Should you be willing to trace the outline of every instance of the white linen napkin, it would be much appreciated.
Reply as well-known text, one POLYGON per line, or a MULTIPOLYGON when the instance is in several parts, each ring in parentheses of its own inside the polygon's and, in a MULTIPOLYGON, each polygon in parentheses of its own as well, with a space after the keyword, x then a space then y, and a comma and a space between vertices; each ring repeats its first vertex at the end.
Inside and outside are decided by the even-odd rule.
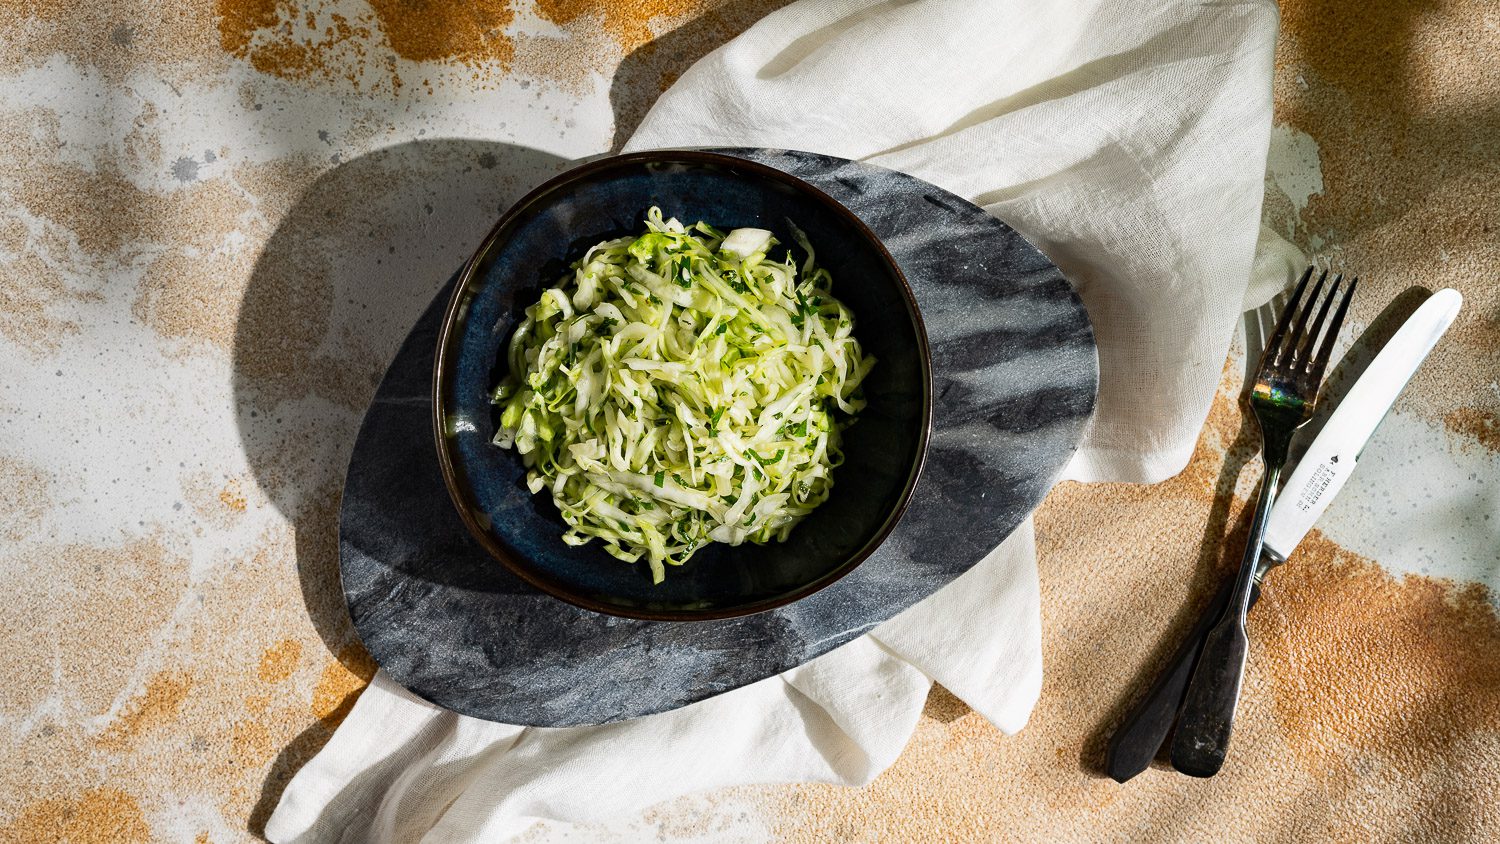
MULTIPOLYGON (((927 179, 983 206, 1035 242, 1078 285, 1099 337, 1101 384, 1096 420, 1067 474, 1074 479, 1155 482, 1184 466, 1206 415, 1253 272, 1271 117, 1272 61, 1278 16, 1273 0, 1208 4, 1111 0, 919 0, 803 0, 774 13, 691 68, 651 111, 629 148, 715 145, 796 148, 870 161, 927 179)), ((485 722, 449 713, 411 696, 380 672, 326 747, 293 778, 265 831, 271 842, 374 841, 492 842, 520 832, 539 818, 584 822, 607 820, 687 792, 739 784, 796 781, 867 783, 895 760, 915 727, 932 681, 938 681, 1007 733, 1022 728, 1041 689, 1040 617, 1033 526, 1029 520, 980 564, 948 587, 863 637, 790 672, 673 712, 600 727, 539 730, 485 722)), ((1265 260, 1256 271, 1284 284, 1286 261, 1265 260)))

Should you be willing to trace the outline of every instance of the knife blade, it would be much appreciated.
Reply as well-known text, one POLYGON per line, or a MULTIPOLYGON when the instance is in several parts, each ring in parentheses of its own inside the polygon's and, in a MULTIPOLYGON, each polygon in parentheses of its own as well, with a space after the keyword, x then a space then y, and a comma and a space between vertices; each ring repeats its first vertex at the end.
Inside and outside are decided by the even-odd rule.
POLYGON ((1457 290, 1443 289, 1430 296, 1403 324, 1377 354, 1327 420, 1283 486, 1267 522, 1262 562, 1257 579, 1271 566, 1285 561, 1345 484, 1356 466, 1358 457, 1414 373, 1457 316, 1463 301, 1457 290))
MULTIPOLYGON (((1258 600, 1261 578, 1275 565, 1285 561, 1346 482, 1362 450, 1421 363, 1454 320, 1463 302, 1459 292, 1446 288, 1433 294, 1408 318, 1374 358, 1332 414, 1286 482, 1269 518, 1265 546, 1250 597, 1252 605, 1258 600)), ((1205 635, 1225 609, 1233 582, 1225 583, 1143 698, 1126 717, 1108 742, 1105 769, 1109 776, 1122 784, 1148 767, 1171 730, 1205 635)))

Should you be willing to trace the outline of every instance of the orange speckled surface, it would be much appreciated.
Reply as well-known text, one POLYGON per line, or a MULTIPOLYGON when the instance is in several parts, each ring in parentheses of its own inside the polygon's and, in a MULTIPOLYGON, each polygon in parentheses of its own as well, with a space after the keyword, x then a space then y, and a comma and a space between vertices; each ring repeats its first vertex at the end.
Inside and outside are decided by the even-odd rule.
MULTIPOLYGON (((781 2, 501 0, 450 5, 358 0, 194 0, 171 8, 108 0, 93 4, 13 3, 0 6, 0 571, 8 599, 0 604, 0 842, 252 842, 289 777, 327 741, 375 669, 348 629, 337 590, 335 529, 340 481, 359 417, 403 332, 504 206, 569 160, 618 146, 660 92, 693 62, 781 2)), ((603 827, 537 826, 529 841, 933 841, 1483 841, 1500 839, 1500 491, 1500 10, 1483 0, 1291 0, 1284 4, 1265 221, 1308 252, 1363 276, 1351 337, 1412 285, 1459 288, 1466 308, 1378 434, 1349 487, 1288 566, 1273 573, 1254 617, 1247 691, 1230 765, 1210 782, 1153 769, 1123 787, 1099 775, 1104 738, 1233 561, 1257 469, 1235 400, 1244 363, 1237 347, 1189 469, 1157 487, 1062 484, 1037 513, 1046 671, 1042 698, 1025 731, 1006 738, 939 687, 899 763, 867 787, 767 786, 690 796, 603 827)))

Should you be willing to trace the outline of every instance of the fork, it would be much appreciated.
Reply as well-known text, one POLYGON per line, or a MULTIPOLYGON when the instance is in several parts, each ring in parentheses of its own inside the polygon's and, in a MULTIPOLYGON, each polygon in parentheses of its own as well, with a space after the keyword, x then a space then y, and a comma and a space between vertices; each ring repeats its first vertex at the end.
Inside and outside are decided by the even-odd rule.
POLYGON ((1358 281, 1355 277, 1345 289, 1328 330, 1318 339, 1344 277, 1337 275, 1309 330, 1308 321, 1329 274, 1324 269, 1304 303, 1303 296, 1314 270, 1309 266, 1284 309, 1262 355, 1249 403, 1260 429, 1265 470, 1245 552, 1223 616, 1207 634, 1178 717, 1170 756, 1174 769, 1196 777, 1214 776, 1224 763, 1240 691, 1248 647, 1245 622, 1264 541, 1265 528, 1294 433, 1313 416, 1319 386, 1358 281))

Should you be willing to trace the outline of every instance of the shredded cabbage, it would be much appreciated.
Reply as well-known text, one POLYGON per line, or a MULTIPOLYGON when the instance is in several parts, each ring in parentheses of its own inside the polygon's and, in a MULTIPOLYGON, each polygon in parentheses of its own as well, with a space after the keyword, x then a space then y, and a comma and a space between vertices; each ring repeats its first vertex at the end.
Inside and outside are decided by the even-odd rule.
POLYGON ((600 242, 572 265, 571 273, 528 308, 508 347, 509 373, 491 397, 503 410, 494 444, 520 451, 532 493, 548 489, 569 527, 561 539, 574 546, 598 537, 612 556, 633 563, 645 557, 655 584, 665 579, 665 565, 681 565, 710 540, 728 543, 784 541, 796 524, 829 496, 832 469, 841 463, 840 435, 865 405, 859 386, 875 362, 852 336, 854 317, 831 293, 831 275, 814 263, 814 250, 800 231, 792 229, 807 258, 798 267, 789 250, 780 262, 767 255, 778 242, 769 231, 742 227, 726 234, 700 221, 689 228, 651 208, 644 235, 600 242))

